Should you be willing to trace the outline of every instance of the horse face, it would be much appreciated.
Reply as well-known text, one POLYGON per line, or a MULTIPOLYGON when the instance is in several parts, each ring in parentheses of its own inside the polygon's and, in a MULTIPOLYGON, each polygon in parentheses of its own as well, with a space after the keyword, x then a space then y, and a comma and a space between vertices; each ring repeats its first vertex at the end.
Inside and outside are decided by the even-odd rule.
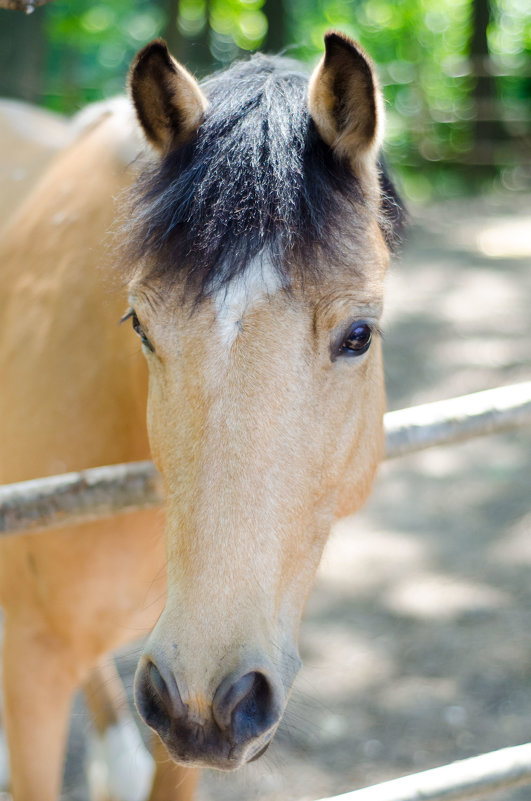
MULTIPOLYGON (((212 254, 207 240, 197 253, 185 252, 192 271, 176 270, 171 279, 157 268, 157 253, 145 253, 130 283, 131 315, 149 365, 148 429, 153 456, 166 484, 168 585, 166 606, 146 646, 136 677, 136 701, 143 718, 159 733, 175 761, 231 770, 263 753, 281 719, 298 666, 297 633, 303 606, 333 519, 356 510, 367 496, 381 451, 384 394, 378 326, 388 254, 375 213, 378 96, 368 63, 351 41, 332 35, 310 85, 309 108, 322 146, 347 155, 363 187, 354 220, 338 222, 346 258, 338 259, 334 248, 316 270, 306 272, 301 249, 291 248, 289 266, 279 270, 274 236, 264 238, 242 270, 218 276, 241 246, 238 228, 216 272, 203 279, 201 297, 190 291, 194 269, 201 270, 212 254), (349 105, 356 103, 367 118, 361 122, 349 105)), ((208 103, 198 87, 158 41, 141 52, 131 72, 132 95, 144 130, 167 163, 195 137, 200 144, 208 103)), ((243 211, 247 194, 223 224, 227 230, 243 211)), ((207 194, 203 184, 196 184, 197 195, 207 194)), ((152 209, 154 215, 163 201, 158 197, 152 209)))

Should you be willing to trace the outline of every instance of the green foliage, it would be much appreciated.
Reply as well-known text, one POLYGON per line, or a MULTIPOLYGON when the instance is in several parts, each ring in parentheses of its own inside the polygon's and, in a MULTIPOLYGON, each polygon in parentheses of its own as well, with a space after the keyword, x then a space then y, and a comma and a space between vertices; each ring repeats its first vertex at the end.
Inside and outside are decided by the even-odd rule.
POLYGON ((81 107, 87 102, 123 92, 128 65, 138 49, 149 40, 161 34, 165 24, 165 14, 159 6, 145 0, 118 0, 96 3, 91 0, 79 0, 74 4, 69 0, 56 0, 48 6, 45 24, 48 47, 47 84, 44 100, 49 107, 69 112, 81 107))
POLYGON ((496 77, 496 93, 485 113, 499 118, 505 129, 497 132, 497 136, 505 134, 505 149, 493 140, 490 157, 493 164, 476 164, 483 155, 476 153, 475 122, 478 112, 474 90, 483 65, 475 63, 469 57, 474 0, 320 0, 291 0, 291 27, 293 40, 299 42, 296 53, 306 59, 316 59, 322 51, 322 35, 331 26, 339 28, 361 43, 374 60, 385 95, 387 116, 386 153, 389 161, 400 171, 406 195, 421 202, 432 195, 454 195, 481 186, 484 179, 490 180, 494 172, 501 172, 507 183, 523 181, 523 170, 518 164, 519 149, 529 131, 529 65, 531 20, 526 0, 501 0, 493 6, 488 33, 490 57, 489 68, 496 77), (514 134, 517 141, 515 150, 506 145, 514 134))
POLYGON ((258 49, 264 40, 268 26, 267 19, 262 9, 265 0, 212 0, 210 6, 209 22, 213 32, 222 36, 231 38, 236 46, 242 50, 249 51, 258 49))
MULTIPOLYGON (((224 65, 236 57, 259 48, 285 44, 288 53, 313 63, 322 52, 323 32, 334 27, 357 38, 376 62, 386 98, 388 120, 386 146, 389 160, 402 171, 407 193, 421 201, 431 192, 451 194, 464 190, 463 180, 470 186, 470 173, 461 166, 481 162, 481 123, 489 132, 490 160, 500 168, 507 184, 521 180, 518 153, 529 126, 531 18, 526 0, 492 0, 488 29, 488 60, 470 59, 474 11, 480 3, 488 16, 487 0, 155 0, 53 0, 43 16, 46 59, 42 103, 57 110, 71 112, 88 102, 123 91, 128 66, 135 52, 154 36, 165 35, 177 55, 199 74, 224 65), (485 81, 491 81, 494 96, 481 101, 477 99, 485 81), (485 66, 493 77, 484 79, 485 66)), ((487 162, 478 174, 489 173, 487 162)))

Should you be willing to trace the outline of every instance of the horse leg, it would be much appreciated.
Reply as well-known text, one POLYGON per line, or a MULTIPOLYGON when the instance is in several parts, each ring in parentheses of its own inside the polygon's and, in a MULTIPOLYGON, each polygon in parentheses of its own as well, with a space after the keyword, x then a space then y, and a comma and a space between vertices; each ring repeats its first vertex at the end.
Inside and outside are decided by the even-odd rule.
POLYGON ((156 770, 150 795, 148 801, 193 801, 200 771, 194 768, 188 768, 175 764, 169 757, 166 749, 158 735, 153 734, 152 751, 156 764, 156 770))
POLYGON ((155 768, 153 760, 144 745, 136 723, 131 714, 123 685, 111 655, 106 655, 90 673, 83 686, 84 698, 95 730, 90 739, 89 756, 87 768, 92 801, 144 801, 151 785, 155 768))
POLYGON ((31 626, 27 621, 17 625, 6 614, 3 653, 4 720, 10 754, 11 784, 14 801, 55 801, 59 798, 62 780, 64 750, 68 727, 71 698, 77 683, 76 672, 61 641, 43 627, 31 626))
POLYGON ((108 655, 91 672, 84 684, 84 695, 98 738, 92 746, 92 760, 89 766, 89 779, 92 801, 135 801, 146 798, 150 783, 151 791, 148 801, 192 801, 197 781, 197 771, 173 764, 157 735, 153 736, 153 755, 156 765, 155 772, 153 763, 142 743, 140 735, 129 709, 127 698, 113 659, 108 655))

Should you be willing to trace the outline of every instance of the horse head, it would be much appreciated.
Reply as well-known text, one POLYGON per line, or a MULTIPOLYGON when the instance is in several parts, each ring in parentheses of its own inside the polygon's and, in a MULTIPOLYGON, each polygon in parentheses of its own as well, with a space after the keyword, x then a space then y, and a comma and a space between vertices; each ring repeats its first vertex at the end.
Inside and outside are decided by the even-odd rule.
POLYGON ((380 328, 390 229, 378 157, 382 131, 382 101, 371 61, 355 43, 341 34, 328 33, 325 53, 310 79, 291 61, 259 55, 205 81, 201 86, 170 55, 163 41, 154 41, 140 52, 131 68, 130 91, 141 127, 156 153, 137 184, 125 230, 132 327, 140 338, 149 367, 148 428, 153 457, 165 481, 168 583, 166 606, 146 645, 136 676, 136 701, 143 718, 158 732, 175 761, 230 770, 259 756, 269 744, 283 714, 299 665, 297 639, 302 610, 333 520, 358 509, 369 492, 382 450, 384 397, 380 328))

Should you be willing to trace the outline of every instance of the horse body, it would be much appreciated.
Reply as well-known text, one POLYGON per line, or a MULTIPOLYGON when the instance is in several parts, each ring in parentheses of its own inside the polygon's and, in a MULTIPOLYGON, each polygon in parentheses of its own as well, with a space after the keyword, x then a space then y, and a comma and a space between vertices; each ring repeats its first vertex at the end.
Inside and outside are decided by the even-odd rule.
MULTIPOLYGON (((381 452, 384 394, 378 325, 388 253, 382 229, 382 204, 377 158, 381 132, 379 92, 368 60, 352 42, 333 33, 309 87, 280 60, 263 59, 199 86, 157 41, 140 53, 131 72, 131 93, 141 127, 155 151, 119 236, 130 241, 125 249, 131 318, 149 367, 148 428, 152 455, 164 479, 167 502, 165 554, 157 512, 146 512, 60 531, 5 539, 0 545, 0 598, 6 611, 4 679, 15 801, 52 801, 58 794, 59 770, 70 693, 102 653, 154 626, 137 670, 136 697, 138 709, 178 763, 234 769, 265 751, 281 719, 298 666, 297 635, 302 609, 333 519, 358 509, 368 493, 381 452)), ((54 164, 8 226, 2 246, 2 367, 11 377, 0 399, 0 433, 6 457, 0 480, 13 481, 101 464, 148 458, 144 423, 147 373, 143 360, 117 323, 124 310, 123 294, 109 287, 99 266, 109 260, 102 242, 113 223, 113 198, 132 183, 130 162, 136 127, 129 119, 111 114, 90 127, 54 164)))
POLYGON ((37 178, 47 167, 53 155, 69 146, 74 138, 74 130, 70 121, 52 112, 29 105, 21 101, 0 98, 0 181, 2 185, 2 193, 0 197, 0 219, 2 223, 34 186, 37 178))
MULTIPOLYGON (((3 234, 0 300, 2 375, 7 376, 0 394, 0 481, 11 482, 109 463, 148 458, 149 453, 145 428, 146 368, 135 347, 129 347, 118 324, 124 309, 124 297, 104 275, 100 265, 106 261, 103 242, 114 218, 113 199, 131 180, 123 159, 124 144, 128 160, 131 132, 118 115, 110 115, 83 134, 71 148, 61 153, 7 226, 3 234)), ((160 513, 145 511, 114 520, 83 524, 77 528, 3 539, 0 543, 0 598, 6 614, 4 644, 5 721, 10 745, 15 798, 58 798, 62 746, 71 692, 104 652, 149 630, 160 612, 164 597, 164 559, 160 513)))

